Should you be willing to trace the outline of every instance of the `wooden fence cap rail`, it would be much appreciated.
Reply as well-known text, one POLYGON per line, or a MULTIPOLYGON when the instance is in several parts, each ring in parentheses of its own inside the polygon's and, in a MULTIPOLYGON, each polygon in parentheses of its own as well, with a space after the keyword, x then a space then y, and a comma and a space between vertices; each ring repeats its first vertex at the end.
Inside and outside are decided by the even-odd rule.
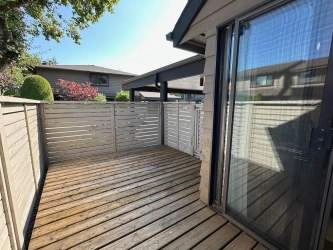
POLYGON ((35 104, 44 103, 48 103, 45 101, 41 101, 30 99, 21 98, 6 96, 0 96, 0 103, 31 103, 35 104))

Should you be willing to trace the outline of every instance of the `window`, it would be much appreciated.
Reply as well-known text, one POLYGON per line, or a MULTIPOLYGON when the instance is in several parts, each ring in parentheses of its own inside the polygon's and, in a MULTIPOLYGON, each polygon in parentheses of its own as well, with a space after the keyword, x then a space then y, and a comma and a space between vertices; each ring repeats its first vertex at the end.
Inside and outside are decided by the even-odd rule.
POLYGON ((108 80, 108 75, 106 74, 91 73, 90 76, 90 83, 91 81, 92 85, 97 86, 107 86, 109 85, 108 80))
POLYGON ((311 69, 303 72, 301 72, 293 76, 292 80, 294 85, 313 84, 323 84, 325 80, 325 73, 318 70, 311 69))
POLYGON ((273 84, 273 80, 272 75, 263 75, 259 76, 256 76, 255 87, 261 87, 272 86, 273 84))

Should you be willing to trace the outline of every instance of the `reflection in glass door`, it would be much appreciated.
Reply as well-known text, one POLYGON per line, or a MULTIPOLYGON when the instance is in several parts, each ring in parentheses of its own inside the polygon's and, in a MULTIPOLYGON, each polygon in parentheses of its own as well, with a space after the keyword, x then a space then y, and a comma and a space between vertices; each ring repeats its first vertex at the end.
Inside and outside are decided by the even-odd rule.
POLYGON ((313 136, 316 136, 321 124, 323 94, 326 79, 333 27, 333 0, 296 0, 255 17, 238 21, 238 38, 235 74, 233 85, 235 91, 229 99, 233 101, 232 110, 230 128, 230 148, 227 163, 226 213, 278 246, 290 249, 310 249, 312 246, 314 231, 318 217, 322 189, 326 174, 325 160, 315 155, 322 149, 313 147, 313 136))

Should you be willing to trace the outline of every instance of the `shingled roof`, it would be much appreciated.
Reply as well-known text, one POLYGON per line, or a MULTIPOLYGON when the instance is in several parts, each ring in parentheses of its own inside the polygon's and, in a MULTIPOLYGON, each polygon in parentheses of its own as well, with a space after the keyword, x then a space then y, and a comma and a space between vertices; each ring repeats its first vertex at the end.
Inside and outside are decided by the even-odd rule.
POLYGON ((48 69, 63 70, 80 71, 98 73, 111 74, 116 75, 135 76, 135 74, 121 71, 103 67, 94 65, 42 65, 38 66, 34 69, 48 69))

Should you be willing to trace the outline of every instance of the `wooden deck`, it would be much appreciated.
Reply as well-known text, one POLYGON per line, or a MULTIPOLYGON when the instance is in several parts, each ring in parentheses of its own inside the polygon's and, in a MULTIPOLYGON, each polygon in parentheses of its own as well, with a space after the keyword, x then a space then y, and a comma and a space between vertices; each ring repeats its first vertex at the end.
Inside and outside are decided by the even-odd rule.
POLYGON ((263 246, 203 204, 199 199, 199 181, 200 161, 186 154, 167 147, 155 147, 124 154, 106 155, 51 165, 47 175, 30 243, 29 249, 131 249, 238 249, 265 249, 263 246))

